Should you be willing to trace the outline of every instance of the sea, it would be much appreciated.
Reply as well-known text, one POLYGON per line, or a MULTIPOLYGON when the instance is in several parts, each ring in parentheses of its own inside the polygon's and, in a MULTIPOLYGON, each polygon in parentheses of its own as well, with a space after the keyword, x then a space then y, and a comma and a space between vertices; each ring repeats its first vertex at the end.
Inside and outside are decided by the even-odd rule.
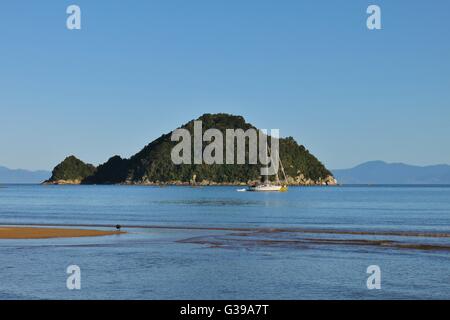
POLYGON ((238 187, 78 186, 0 185, 0 225, 24 225, 90 228, 112 231, 119 224, 126 233, 99 237, 29 240, 0 240, 0 300, 19 299, 144 299, 189 299, 295 299, 450 299, 450 186, 406 186, 392 185, 317 187, 290 187, 288 192, 276 193, 237 192, 238 187), (70 265, 79 267, 80 290, 67 285, 72 275, 70 265))

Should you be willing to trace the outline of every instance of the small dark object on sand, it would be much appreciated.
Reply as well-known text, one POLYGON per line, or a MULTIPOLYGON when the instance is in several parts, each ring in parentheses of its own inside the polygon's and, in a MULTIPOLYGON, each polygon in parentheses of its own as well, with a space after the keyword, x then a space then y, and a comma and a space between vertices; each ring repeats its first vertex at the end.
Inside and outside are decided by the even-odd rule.
POLYGON ((115 226, 118 232, 119 231, 121 230, 121 225, 117 225, 115 226))

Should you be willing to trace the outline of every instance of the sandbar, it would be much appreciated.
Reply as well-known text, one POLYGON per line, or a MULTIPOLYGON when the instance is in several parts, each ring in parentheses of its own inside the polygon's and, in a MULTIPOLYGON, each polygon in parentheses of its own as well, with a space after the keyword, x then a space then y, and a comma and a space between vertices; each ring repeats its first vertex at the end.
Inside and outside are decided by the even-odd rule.
POLYGON ((38 239, 61 238, 91 237, 113 235, 122 234, 126 232, 123 232, 114 230, 108 231, 103 230, 81 229, 57 228, 31 227, 4 227, 0 226, 0 239, 38 239))

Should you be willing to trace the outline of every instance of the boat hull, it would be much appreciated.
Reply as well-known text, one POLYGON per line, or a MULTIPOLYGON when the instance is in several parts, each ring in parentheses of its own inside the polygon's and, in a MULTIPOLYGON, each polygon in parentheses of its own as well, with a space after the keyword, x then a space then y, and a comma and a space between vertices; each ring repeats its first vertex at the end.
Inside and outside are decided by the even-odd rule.
POLYGON ((257 186, 249 187, 248 191, 261 192, 282 192, 287 191, 287 187, 286 186, 276 185, 259 185, 261 186, 257 186))

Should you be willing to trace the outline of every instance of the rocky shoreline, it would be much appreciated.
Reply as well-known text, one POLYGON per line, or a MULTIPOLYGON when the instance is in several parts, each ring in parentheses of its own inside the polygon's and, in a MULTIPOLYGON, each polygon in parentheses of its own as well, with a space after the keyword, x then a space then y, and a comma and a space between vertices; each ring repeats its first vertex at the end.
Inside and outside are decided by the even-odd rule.
MULTIPOLYGON (((150 186, 241 186, 254 185, 260 182, 256 180, 243 182, 238 181, 230 183, 224 183, 206 180, 198 182, 190 181, 189 182, 176 180, 177 181, 154 181, 145 180, 141 181, 127 181, 123 183, 112 183, 109 185, 127 185, 150 186)), ((306 179, 301 175, 295 178, 287 177, 287 182, 288 186, 335 186, 339 184, 333 176, 329 176, 324 179, 314 180, 306 179)), ((46 181, 42 183, 45 185, 95 185, 88 183, 84 183, 80 180, 58 180, 54 181, 46 181)), ((108 183, 104 184, 108 186, 108 183)))
POLYGON ((60 180, 52 181, 48 180, 41 183, 44 185, 81 185, 82 183, 82 181, 80 180, 60 180))

